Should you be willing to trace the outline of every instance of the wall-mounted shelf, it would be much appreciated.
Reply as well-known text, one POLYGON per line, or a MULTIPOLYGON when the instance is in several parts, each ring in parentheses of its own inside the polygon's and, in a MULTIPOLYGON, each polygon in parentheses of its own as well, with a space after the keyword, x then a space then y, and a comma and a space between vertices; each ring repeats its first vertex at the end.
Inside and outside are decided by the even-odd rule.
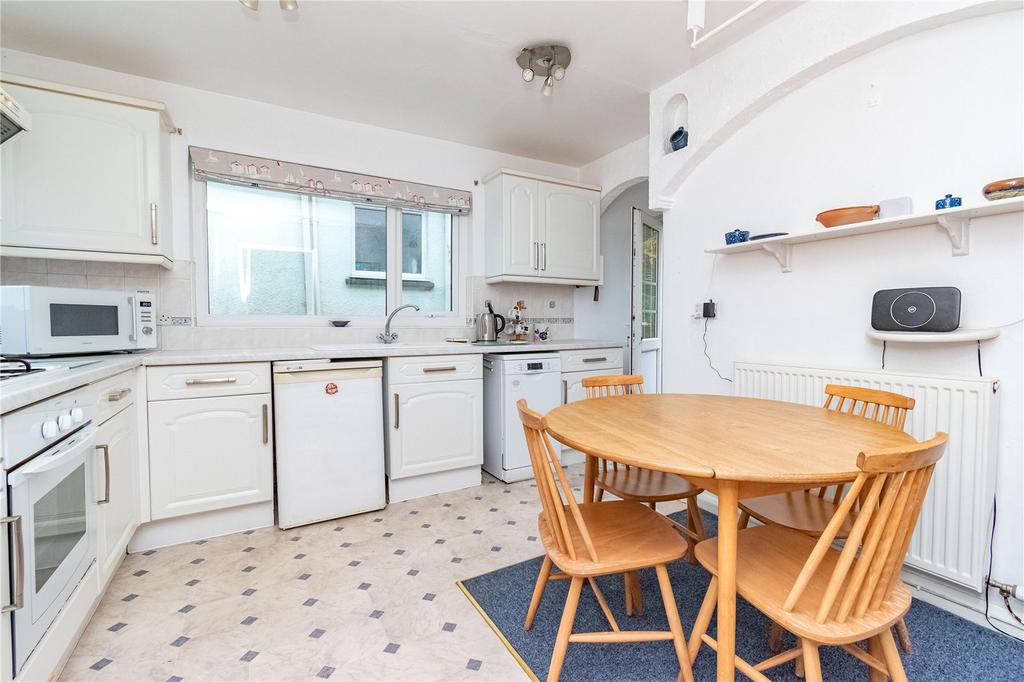
POLYGON ((974 218, 1024 211, 1024 197, 1015 197, 975 205, 863 222, 832 228, 825 228, 812 232, 795 234, 755 241, 751 241, 705 250, 706 253, 727 255, 762 250, 772 255, 778 260, 783 272, 791 272, 792 245, 908 228, 935 223, 949 236, 953 256, 969 255, 970 224, 974 218))
POLYGON ((923 343, 950 343, 975 342, 994 338, 1000 335, 1000 328, 966 329, 959 329, 949 332, 894 332, 880 331, 868 328, 867 335, 873 339, 888 342, 923 343))

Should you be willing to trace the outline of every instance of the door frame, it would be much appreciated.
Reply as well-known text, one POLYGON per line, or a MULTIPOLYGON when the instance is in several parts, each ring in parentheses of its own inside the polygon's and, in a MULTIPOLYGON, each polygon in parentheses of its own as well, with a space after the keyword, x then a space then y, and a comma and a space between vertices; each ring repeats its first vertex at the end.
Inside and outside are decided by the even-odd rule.
POLYGON ((657 347, 649 350, 658 350, 656 375, 658 391, 662 389, 663 342, 662 338, 663 320, 662 310, 663 294, 663 244, 664 234, 661 216, 633 206, 632 212, 631 243, 631 309, 630 346, 628 356, 628 372, 635 374, 639 372, 640 356, 643 351, 642 326, 642 261, 643 229, 646 225, 657 231, 659 236, 658 268, 657 279, 657 347))

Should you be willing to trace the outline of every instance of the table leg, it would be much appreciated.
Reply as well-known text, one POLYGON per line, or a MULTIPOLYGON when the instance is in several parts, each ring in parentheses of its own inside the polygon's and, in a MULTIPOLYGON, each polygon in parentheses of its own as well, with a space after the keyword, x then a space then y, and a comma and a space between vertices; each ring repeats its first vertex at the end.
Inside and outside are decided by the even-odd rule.
POLYGON ((718 578, 719 582, 717 616, 717 682, 733 682, 735 678, 736 593, 738 486, 736 482, 722 481, 718 487, 718 578))
POLYGON ((589 454, 586 455, 585 465, 583 491, 583 503, 593 503, 595 495, 595 483, 597 467, 597 458, 589 454))

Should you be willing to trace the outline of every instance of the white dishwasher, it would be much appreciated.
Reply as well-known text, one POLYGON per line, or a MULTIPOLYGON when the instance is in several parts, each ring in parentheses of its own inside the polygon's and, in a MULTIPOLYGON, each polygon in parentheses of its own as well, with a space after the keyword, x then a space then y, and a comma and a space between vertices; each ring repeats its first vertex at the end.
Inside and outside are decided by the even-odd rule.
POLYGON ((309 360, 273 362, 273 383, 278 527, 284 529, 382 508, 386 505, 382 392, 382 364, 380 360, 353 361, 309 360))
MULTIPOLYGON (((518 414, 517 401, 524 398, 530 408, 544 415, 562 403, 561 364, 558 353, 518 353, 514 354, 486 354, 483 359, 484 377, 484 470, 505 482, 521 481, 533 477, 529 454, 521 421, 518 414)), ((560 444, 552 439, 556 454, 560 452, 560 444)))

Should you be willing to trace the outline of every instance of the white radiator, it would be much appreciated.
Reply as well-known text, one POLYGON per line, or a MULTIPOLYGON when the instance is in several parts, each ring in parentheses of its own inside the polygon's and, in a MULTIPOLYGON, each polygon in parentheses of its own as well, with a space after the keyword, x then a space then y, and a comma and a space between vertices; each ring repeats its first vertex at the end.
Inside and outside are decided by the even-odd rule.
POLYGON ((904 374, 884 371, 834 369, 735 362, 734 391, 737 395, 813 405, 823 405, 825 386, 830 383, 860 386, 903 394, 915 398, 916 404, 906 421, 906 430, 920 441, 941 430, 950 435, 946 452, 936 468, 906 560, 907 565, 980 592, 984 584, 991 505, 994 493, 997 438, 997 379, 904 374))

